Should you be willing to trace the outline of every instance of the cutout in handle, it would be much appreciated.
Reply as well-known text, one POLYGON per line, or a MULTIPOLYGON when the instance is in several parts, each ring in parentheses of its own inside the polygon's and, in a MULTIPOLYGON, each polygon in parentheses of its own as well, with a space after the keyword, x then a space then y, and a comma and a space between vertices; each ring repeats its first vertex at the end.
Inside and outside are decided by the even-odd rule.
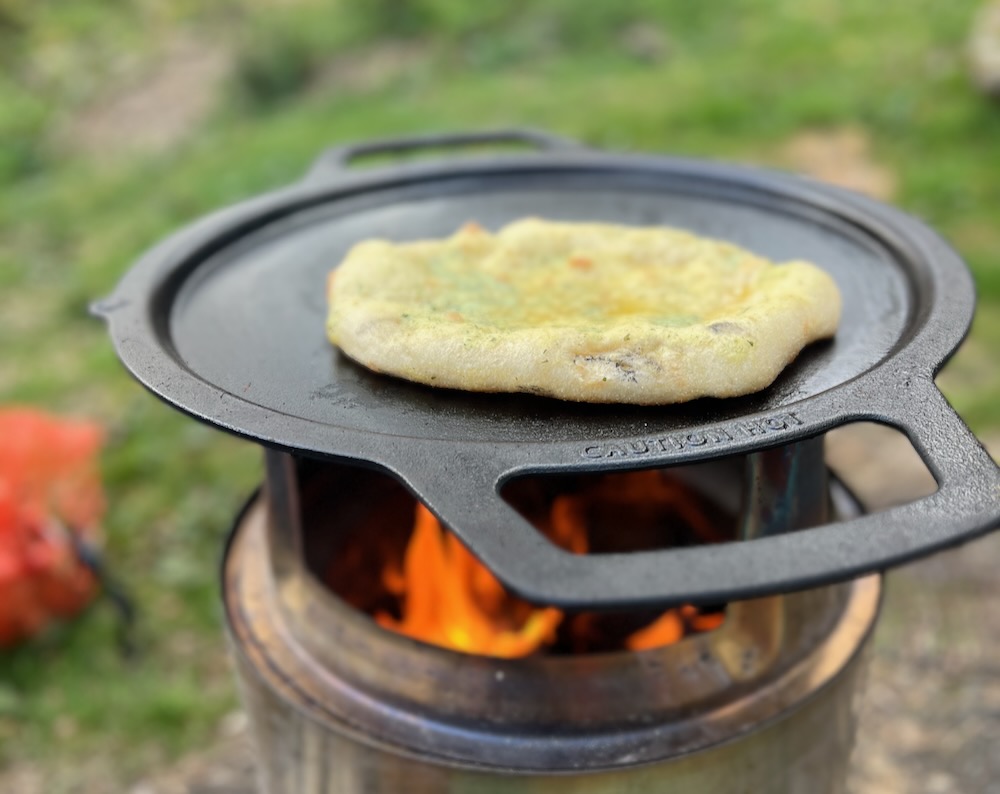
POLYGON ((842 423, 873 418, 904 430, 940 484, 939 490, 923 499, 882 512, 803 530, 739 542, 636 553, 595 556, 574 555, 547 542, 528 521, 499 495, 503 482, 518 471, 497 472, 497 466, 471 456, 456 455, 436 474, 416 466, 396 471, 426 505, 516 594, 534 603, 574 609, 595 609, 674 606, 682 603, 713 604, 825 585, 896 565, 981 535, 1000 523, 1000 470, 929 379, 915 377, 864 414, 837 417, 842 423))

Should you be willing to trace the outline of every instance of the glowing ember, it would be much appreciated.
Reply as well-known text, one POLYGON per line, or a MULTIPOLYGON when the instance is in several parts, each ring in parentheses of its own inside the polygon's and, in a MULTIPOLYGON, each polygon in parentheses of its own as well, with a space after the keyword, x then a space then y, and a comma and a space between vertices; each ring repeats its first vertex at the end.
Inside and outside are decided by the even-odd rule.
POLYGON ((650 649, 677 642, 688 634, 706 632, 718 628, 724 622, 724 614, 720 612, 702 614, 695 606, 685 605, 677 609, 669 610, 646 627, 635 632, 624 641, 629 650, 638 651, 650 649))
POLYGON ((626 639, 626 646, 629 650, 638 651, 649 649, 677 642, 685 635, 684 624, 680 615, 677 610, 672 609, 667 611, 656 620, 645 628, 635 632, 626 639))

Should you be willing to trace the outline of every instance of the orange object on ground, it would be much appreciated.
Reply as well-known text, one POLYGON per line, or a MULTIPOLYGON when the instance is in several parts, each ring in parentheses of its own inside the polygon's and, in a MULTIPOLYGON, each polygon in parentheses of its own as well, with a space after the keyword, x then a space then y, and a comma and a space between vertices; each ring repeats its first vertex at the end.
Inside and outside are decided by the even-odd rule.
POLYGON ((12 645, 41 631, 53 618, 69 618, 79 613, 96 594, 97 580, 77 554, 79 544, 95 545, 100 539, 99 524, 105 505, 96 461, 103 435, 101 429, 92 423, 60 419, 32 408, 0 409, 0 647, 12 645))

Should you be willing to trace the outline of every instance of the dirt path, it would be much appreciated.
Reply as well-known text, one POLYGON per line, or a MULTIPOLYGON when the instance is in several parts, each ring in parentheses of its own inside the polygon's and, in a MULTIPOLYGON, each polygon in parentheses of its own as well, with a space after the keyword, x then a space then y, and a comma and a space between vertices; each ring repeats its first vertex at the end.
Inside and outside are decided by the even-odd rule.
POLYGON ((68 118, 66 124, 55 134, 63 147, 83 153, 96 160, 119 157, 124 153, 155 153, 171 147, 195 131, 215 108, 233 63, 232 49, 219 40, 208 42, 182 32, 171 36, 159 55, 126 82, 111 86, 103 96, 68 118))

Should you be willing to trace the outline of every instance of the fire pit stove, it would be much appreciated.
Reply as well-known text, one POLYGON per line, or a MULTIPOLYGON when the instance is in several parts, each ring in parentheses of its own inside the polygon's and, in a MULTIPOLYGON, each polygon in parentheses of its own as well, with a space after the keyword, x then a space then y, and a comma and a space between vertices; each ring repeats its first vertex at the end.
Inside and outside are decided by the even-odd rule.
POLYGON ((175 235, 140 261, 100 306, 124 363, 151 391, 196 417, 265 445, 266 486, 237 522, 224 569, 225 600, 243 688, 260 742, 262 777, 269 792, 436 791, 604 791, 693 790, 839 791, 847 756, 858 655, 876 617, 879 585, 874 576, 837 584, 981 534, 996 525, 1000 511, 1000 477, 993 462, 936 390, 932 377, 967 333, 974 301, 971 279, 956 255, 919 221, 859 196, 785 176, 695 161, 601 154, 540 133, 520 131, 384 142, 331 150, 301 184, 221 212, 175 235), (745 398, 657 408, 571 405, 529 396, 470 395, 430 389, 371 374, 340 356, 323 339, 325 274, 356 240, 378 236, 403 239, 445 235, 468 219, 492 226, 527 215, 638 224, 663 223, 734 241, 774 259, 811 258, 833 274, 846 300, 837 340, 808 349, 767 391, 745 398), (387 631, 341 602, 317 576, 357 528, 366 510, 395 493, 420 499, 513 592, 536 604, 567 609, 629 610, 730 603, 722 627, 653 650, 508 660, 444 651, 387 631), (550 544, 504 496, 522 479, 658 468, 734 517, 743 542, 577 556, 550 544), (838 424, 875 420, 904 430, 938 481, 938 492, 911 505, 867 516, 825 475, 821 434, 838 424), (512 141, 540 147, 543 153, 457 158, 364 171, 346 168, 352 157, 426 147, 512 141))
MULTIPOLYGON (((332 594, 322 580, 327 563, 368 528, 365 518, 375 505, 408 500, 408 494, 389 478, 364 469, 299 460, 283 453, 267 452, 268 478, 264 491, 250 503, 236 525, 224 568, 224 598, 241 686, 254 729, 265 792, 577 792, 591 794, 631 791, 841 791, 853 733, 852 693, 856 690, 862 649, 876 620, 880 588, 878 578, 731 604, 721 628, 645 651, 500 659, 445 650, 388 632, 332 594)), ((740 501, 741 471, 729 461, 669 472, 685 489, 709 488, 729 511, 740 501)), ((858 514, 851 497, 834 483, 833 491, 809 503, 813 519, 834 501, 841 516, 858 514)), ((797 491, 806 493, 826 480, 822 465, 802 472, 797 491)), ((759 492, 760 480, 750 477, 749 490, 759 492)))

